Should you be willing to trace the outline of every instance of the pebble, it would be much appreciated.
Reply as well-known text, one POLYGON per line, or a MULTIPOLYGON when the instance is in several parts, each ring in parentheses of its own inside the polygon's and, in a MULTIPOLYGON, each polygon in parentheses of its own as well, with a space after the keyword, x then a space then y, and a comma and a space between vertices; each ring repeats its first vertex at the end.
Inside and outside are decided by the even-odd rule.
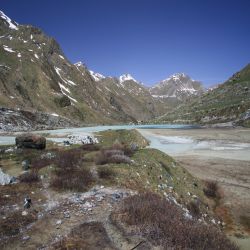
POLYGON ((57 220, 56 223, 56 225, 61 225, 62 224, 62 220, 57 220))
POLYGON ((27 235, 23 237, 22 240, 25 241, 29 240, 30 238, 31 237, 27 235))
POLYGON ((28 214, 28 212, 27 211, 23 211, 22 214, 22 216, 27 216, 28 214))

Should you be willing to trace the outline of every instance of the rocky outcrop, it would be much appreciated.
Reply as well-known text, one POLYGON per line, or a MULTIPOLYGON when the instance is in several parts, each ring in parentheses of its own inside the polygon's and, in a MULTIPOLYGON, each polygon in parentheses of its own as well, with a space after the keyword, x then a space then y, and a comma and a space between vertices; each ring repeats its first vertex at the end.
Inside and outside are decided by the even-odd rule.
POLYGON ((22 134, 24 135, 17 136, 16 139, 16 144, 17 148, 28 148, 41 149, 45 149, 46 145, 46 138, 39 135, 31 134, 22 134))

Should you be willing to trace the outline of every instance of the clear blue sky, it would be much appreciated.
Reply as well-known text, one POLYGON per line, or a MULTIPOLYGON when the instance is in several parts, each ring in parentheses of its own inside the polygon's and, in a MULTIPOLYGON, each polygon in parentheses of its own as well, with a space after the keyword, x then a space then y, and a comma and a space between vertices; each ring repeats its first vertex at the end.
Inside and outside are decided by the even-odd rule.
POLYGON ((171 74, 179 72, 185 72, 195 79, 203 81, 207 86, 223 81, 250 62, 250 0, 234 0, 142 0, 48 0, 1 0, 0 8, 11 18, 21 24, 31 24, 40 28, 59 42, 65 54, 71 62, 84 61, 90 69, 105 75, 118 76, 123 73, 130 73, 137 79, 149 85, 166 78, 171 74))

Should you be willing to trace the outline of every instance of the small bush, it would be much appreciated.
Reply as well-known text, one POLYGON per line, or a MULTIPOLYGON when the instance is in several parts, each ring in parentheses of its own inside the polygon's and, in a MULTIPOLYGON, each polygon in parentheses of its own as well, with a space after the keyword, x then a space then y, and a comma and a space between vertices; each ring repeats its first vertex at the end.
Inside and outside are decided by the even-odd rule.
POLYGON ((83 161, 82 154, 82 149, 74 149, 60 152, 54 160, 54 162, 56 169, 50 183, 52 187, 58 190, 62 190, 81 191, 85 191, 93 181, 93 177, 89 169, 82 165, 83 161))
POLYGON ((68 236, 53 244, 51 249, 69 250, 78 249, 94 250, 105 249, 113 250, 116 249, 108 236, 108 235, 105 229, 101 223, 97 222, 89 222, 80 225, 72 229, 68 236))
POLYGON ((175 204, 156 194, 150 192, 136 195, 125 198, 118 209, 114 212, 113 212, 111 217, 114 222, 119 223, 124 223, 127 225, 132 226, 134 233, 137 233, 143 237, 145 237, 156 246, 163 246, 164 249, 217 249, 234 250, 238 249, 234 244, 229 241, 224 234, 215 227, 211 225, 209 226, 199 222, 196 220, 192 220, 185 218, 184 213, 180 207, 175 204))
POLYGON ((119 149, 105 149, 107 150, 102 150, 97 156, 95 162, 99 165, 103 165, 109 163, 130 163, 131 161, 129 157, 125 155, 123 151, 119 149))
POLYGON ((190 212, 193 216, 199 216, 200 214, 200 209, 198 203, 194 201, 190 201, 187 205, 187 207, 190 212))
POLYGON ((205 186, 203 190, 203 191, 206 196, 210 198, 220 198, 220 195, 218 189, 218 185, 216 181, 207 181, 205 182, 205 186))
POLYGON ((131 160, 128 156, 124 155, 113 155, 109 158, 109 162, 112 163, 118 163, 116 164, 125 163, 129 163, 127 164, 131 163, 131 160))
POLYGON ((40 180, 37 171, 33 171, 25 173, 20 176, 19 177, 20 182, 28 183, 37 182, 40 180))
POLYGON ((84 151, 91 151, 89 152, 93 151, 97 151, 100 150, 100 146, 96 144, 85 144, 81 146, 80 145, 80 149, 84 151))
POLYGON ((98 174, 99 178, 104 179, 111 179, 115 176, 115 172, 111 169, 107 167, 100 167, 98 170, 98 174))
POLYGON ((93 181, 93 177, 90 171, 89 170, 84 168, 80 169, 74 168, 70 168, 72 169, 57 169, 55 172, 55 176, 51 178, 51 182, 50 184, 52 188, 59 190, 67 190, 80 192, 82 191, 86 191, 89 186, 93 181))
MULTIPOLYGON (((2 239, 5 237, 12 237, 20 233, 23 227, 24 228, 25 227, 36 220, 36 216, 29 214, 31 215, 26 216, 22 216, 20 211, 16 211, 9 214, 6 219, 0 219, 0 239, 2 239)), ((1 241, 0 244, 1 246, 1 241)))

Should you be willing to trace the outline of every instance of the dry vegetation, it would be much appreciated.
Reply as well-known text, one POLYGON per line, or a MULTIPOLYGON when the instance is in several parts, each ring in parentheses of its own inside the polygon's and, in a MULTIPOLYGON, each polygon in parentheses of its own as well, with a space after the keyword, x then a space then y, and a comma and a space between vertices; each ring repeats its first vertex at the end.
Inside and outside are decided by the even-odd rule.
POLYGON ((114 143, 111 148, 102 149, 97 155, 95 161, 97 165, 102 165, 110 163, 114 163, 118 164, 123 163, 131 163, 131 159, 130 158, 134 153, 136 150, 136 148, 132 149, 134 148, 128 146, 124 144, 114 143))
POLYGON ((203 190, 204 193, 207 197, 212 198, 220 199, 221 197, 221 195, 219 191, 218 184, 216 181, 212 181, 208 180, 205 182, 205 186, 203 190))
POLYGON ((53 249, 63 250, 76 249, 96 250, 103 249, 111 250, 115 249, 115 248, 109 238, 105 229, 102 225, 101 223, 95 222, 88 222, 90 223, 85 223, 80 225, 80 226, 73 229, 69 235, 60 241, 55 244, 54 243, 53 249))
POLYGON ((93 177, 89 169, 84 165, 83 160, 81 154, 82 154, 81 149, 76 149, 74 150, 60 152, 54 160, 53 164, 57 167, 54 172, 54 175, 51 180, 51 187, 52 187, 58 190, 68 190, 81 192, 87 190, 87 189, 93 181, 93 177))
POLYGON ((184 217, 182 209, 158 195, 153 193, 148 192, 145 193, 126 198, 112 216, 113 221, 118 224, 121 222, 134 229, 137 233, 146 238, 155 245, 162 245, 166 249, 174 248, 175 249, 220 249, 231 250, 238 249, 235 245, 231 243, 221 231, 212 225, 209 226, 199 222, 195 219, 191 220, 184 217))
POLYGON ((33 170, 29 172, 27 172, 25 173, 20 176, 19 177, 20 182, 28 183, 37 182, 41 179, 39 179, 38 171, 34 170, 33 170))

